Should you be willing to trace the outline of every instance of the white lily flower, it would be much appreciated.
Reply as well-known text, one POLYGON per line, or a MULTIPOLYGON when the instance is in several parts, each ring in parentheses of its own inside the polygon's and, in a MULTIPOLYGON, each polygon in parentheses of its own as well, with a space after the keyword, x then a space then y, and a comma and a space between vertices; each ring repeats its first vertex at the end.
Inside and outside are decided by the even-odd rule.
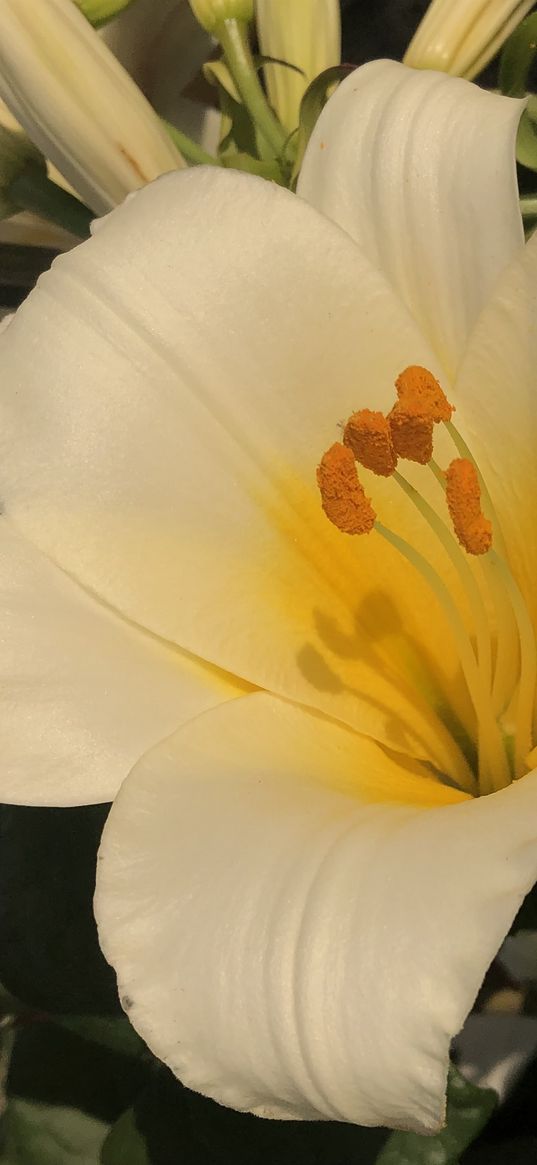
MULTIPOLYGON (((432 1130, 443 1122, 447 1054, 523 897, 537 877, 537 776, 528 757, 534 687, 537 462, 536 348, 537 238, 524 247, 515 180, 514 145, 521 104, 441 75, 376 61, 350 75, 324 109, 306 152, 299 196, 249 175, 202 167, 161 178, 104 220, 93 238, 57 261, 1 335, 1 621, 3 685, 1 798, 37 804, 72 804, 116 797, 101 846, 96 902, 102 947, 116 969, 124 1007, 143 1038, 186 1084, 228 1105, 273 1117, 322 1118, 432 1130), (397 374, 411 365, 432 371, 456 406, 457 440, 466 439, 486 480, 495 517, 494 545, 482 561, 498 586, 494 655, 466 557, 450 534, 443 490, 426 465, 408 465, 421 512, 395 480, 360 471, 379 513, 427 564, 418 570, 375 529, 350 538, 323 514, 315 469, 342 421, 357 409, 389 410, 397 374), (422 515, 427 501, 446 528, 449 559, 422 515), (517 647, 511 601, 525 630, 517 647), (512 753, 500 729, 514 733, 512 753)), ((435 428, 435 452, 443 468, 454 455, 451 430, 435 428)), ((337 476, 334 499, 352 514, 355 494, 337 476)), ((467 539, 474 528, 464 504, 458 518, 467 539)))
POLYGON ((432 0, 403 58, 406 64, 413 67, 439 70, 471 79, 481 72, 533 6, 533 0, 432 0))
POLYGON ((149 103, 97 34, 70 0, 0 0, 0 96, 37 146, 96 213, 104 213, 123 200, 126 195, 164 172, 182 167, 183 160, 149 103))
POLYGON ((287 64, 268 64, 263 67, 270 101, 283 124, 291 133, 298 124, 300 103, 307 86, 319 73, 341 61, 340 5, 338 0, 282 0, 256 0, 256 19, 261 52, 287 64))

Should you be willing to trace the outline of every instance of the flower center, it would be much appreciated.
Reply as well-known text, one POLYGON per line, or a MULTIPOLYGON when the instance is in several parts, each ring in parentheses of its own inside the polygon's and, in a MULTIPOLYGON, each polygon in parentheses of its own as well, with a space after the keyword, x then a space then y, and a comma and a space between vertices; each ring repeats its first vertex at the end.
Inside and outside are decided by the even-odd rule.
POLYGON ((476 720, 477 775, 480 793, 493 792, 528 771, 533 741, 533 715, 537 675, 537 653, 533 626, 525 603, 506 560, 501 529, 488 492, 474 458, 452 422, 453 409, 437 380, 427 369, 411 365, 396 380, 397 400, 388 415, 365 408, 351 415, 344 427, 342 442, 336 442, 324 453, 316 473, 325 515, 342 532, 353 536, 377 532, 421 574, 442 606, 449 625, 476 720), (464 588, 475 629, 472 638, 446 583, 424 555, 380 521, 359 479, 357 464, 377 475, 392 478, 416 507, 452 563, 464 588), (414 462, 428 469, 442 489, 442 505, 438 510, 398 471, 399 460, 414 462), (434 428, 443 423, 458 454, 443 471, 433 458, 434 428), (481 569, 477 575, 472 567, 477 558, 481 569), (494 629, 488 613, 494 610, 494 629))

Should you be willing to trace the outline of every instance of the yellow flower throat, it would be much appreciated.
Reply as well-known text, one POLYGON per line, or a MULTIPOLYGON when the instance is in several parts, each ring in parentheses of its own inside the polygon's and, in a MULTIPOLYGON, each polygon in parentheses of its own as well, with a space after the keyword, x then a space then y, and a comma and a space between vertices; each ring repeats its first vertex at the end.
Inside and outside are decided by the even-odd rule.
POLYGON ((453 409, 437 380, 427 369, 415 365, 404 370, 396 381, 397 400, 388 415, 365 408, 353 414, 344 426, 342 442, 336 442, 324 453, 316 473, 325 515, 343 534, 364 535, 374 531, 388 541, 426 580, 447 616, 476 719, 478 784, 480 794, 496 791, 530 770, 533 741, 533 722, 537 672, 537 655, 534 629, 524 600, 507 563, 501 530, 484 482, 472 454, 452 422, 453 409), (425 557, 397 533, 381 523, 358 478, 357 463, 379 476, 392 477, 419 511, 449 557, 466 591, 476 635, 470 638, 463 619, 444 581, 425 557), (444 518, 397 469, 399 460, 407 460, 425 466, 435 477, 444 491, 447 512, 444 518), (458 454, 444 472, 433 458, 434 426, 444 424, 458 454), (487 609, 494 609, 496 627, 493 635, 487 609), (471 566, 471 559, 479 558, 480 572, 477 576, 471 566))

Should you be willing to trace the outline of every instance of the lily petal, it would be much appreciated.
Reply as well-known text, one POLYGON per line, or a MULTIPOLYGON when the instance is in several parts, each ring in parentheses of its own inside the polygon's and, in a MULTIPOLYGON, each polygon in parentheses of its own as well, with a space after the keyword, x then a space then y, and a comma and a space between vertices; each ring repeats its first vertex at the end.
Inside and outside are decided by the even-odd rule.
POLYGON ((468 1013, 484 974, 537 870, 535 839, 536 774, 500 793, 473 801, 424 777, 405 775, 377 746, 324 718, 263 693, 248 696, 198 718, 145 757, 123 785, 105 829, 98 868, 96 911, 104 954, 117 969, 124 1008, 149 1045, 187 1085, 233 1107, 276 1118, 332 1119, 432 1131, 442 1124, 449 1044, 468 1013))
MULTIPOLYGON (((6 512, 25 534, 90 589, 144 627, 252 683, 324 709, 401 750, 427 758, 456 779, 461 758, 426 701, 393 668, 394 651, 426 651, 439 683, 457 683, 457 668, 441 614, 432 626, 430 592, 391 550, 344 537, 323 516, 315 479, 316 464, 337 433, 337 421, 374 397, 389 408, 396 374, 409 363, 431 364, 431 352, 385 282, 343 232, 287 191, 249 176, 199 168, 159 180, 101 223, 95 238, 57 261, 1 338, 4 385, 1 402, 1 486, 6 512)), ((426 535, 414 517, 417 545, 426 535)))
POLYGON ((457 422, 477 461, 490 493, 508 544, 511 564, 516 573, 533 618, 537 621, 537 599, 535 588, 537 569, 537 539, 535 535, 535 503, 537 496, 537 418, 536 401, 537 379, 537 237, 535 235, 501 278, 496 293, 484 310, 472 335, 453 394, 457 407, 457 422))
POLYGON ((0 749, 1 753, 0 798, 5 802, 39 805, 71 805, 97 803, 111 800, 131 767, 146 750, 188 718, 244 690, 209 667, 143 633, 103 607, 1 520, 0 525, 0 568, 2 660, 0 678, 0 749))
POLYGON ((467 338, 501 271, 524 243, 515 171, 515 140, 523 103, 488 93, 464 81, 433 72, 411 70, 391 60, 369 63, 346 78, 326 105, 308 144, 297 192, 349 232, 379 269, 384 271, 434 347, 449 375, 457 366, 467 338))

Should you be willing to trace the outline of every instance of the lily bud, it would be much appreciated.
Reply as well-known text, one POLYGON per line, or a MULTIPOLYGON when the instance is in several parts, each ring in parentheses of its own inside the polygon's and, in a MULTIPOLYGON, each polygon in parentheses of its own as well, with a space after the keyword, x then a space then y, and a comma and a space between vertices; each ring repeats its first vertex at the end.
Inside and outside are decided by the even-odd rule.
POLYGON ((115 17, 133 2, 133 0, 74 0, 74 2, 93 27, 99 28, 115 17))
POLYGON ((301 99, 309 83, 322 71, 340 63, 341 49, 340 8, 338 0, 257 0, 256 7, 257 26, 261 52, 287 64, 268 64, 263 67, 270 101, 281 121, 290 132, 297 127, 301 99))
POLYGON ((216 30, 225 20, 235 20, 246 23, 252 22, 254 13, 254 0, 189 0, 190 6, 196 18, 202 27, 212 35, 216 30))
POLYGON ((0 0, 0 95, 33 141, 96 214, 104 213, 122 201, 126 195, 165 172, 183 166, 183 159, 142 93, 71 0, 0 0))
POLYGON ((412 67, 437 70, 471 79, 479 73, 499 50, 504 42, 533 6, 533 0, 436 0, 432 0, 404 56, 404 63, 412 67))

